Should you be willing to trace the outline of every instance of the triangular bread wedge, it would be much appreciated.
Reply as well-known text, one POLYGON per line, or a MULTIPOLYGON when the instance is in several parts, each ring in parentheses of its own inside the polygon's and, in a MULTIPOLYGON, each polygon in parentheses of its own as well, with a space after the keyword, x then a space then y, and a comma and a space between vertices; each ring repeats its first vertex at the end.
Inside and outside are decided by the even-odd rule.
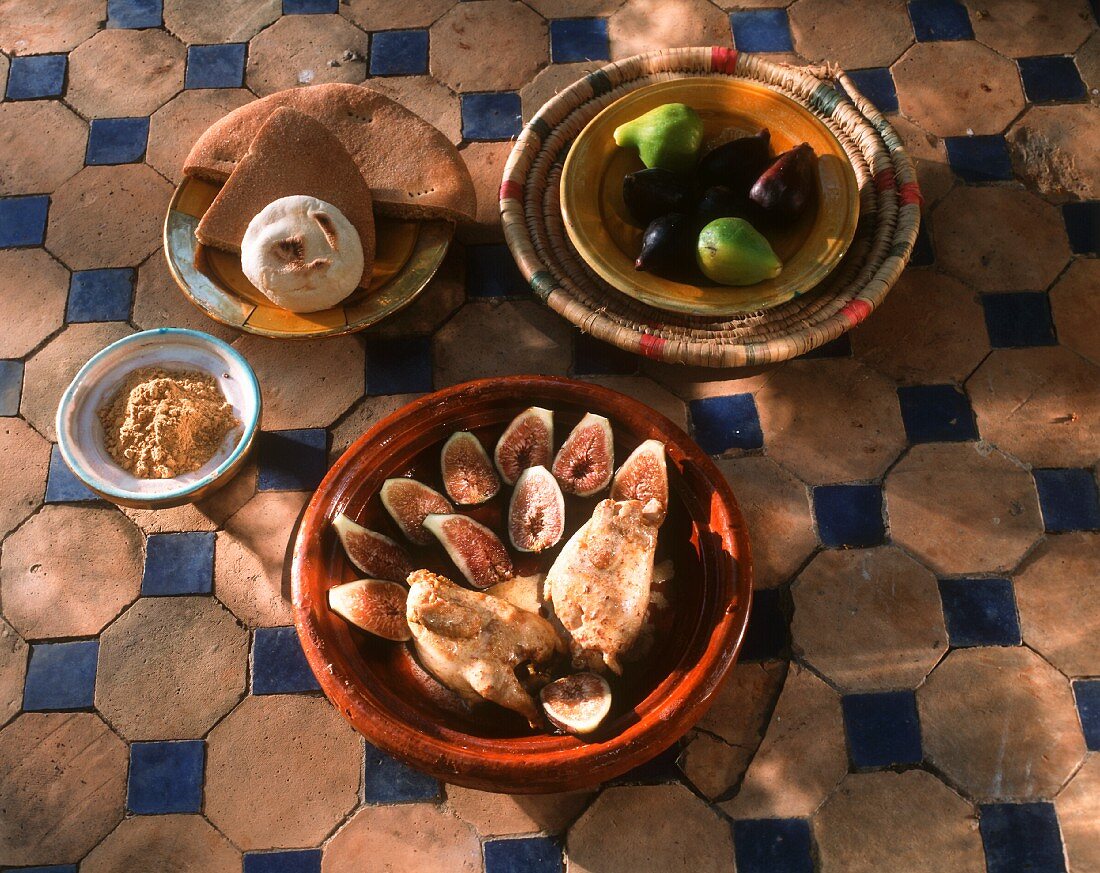
POLYGON ((251 219, 273 201, 290 195, 306 195, 328 202, 341 211, 359 234, 364 256, 364 277, 370 277, 375 250, 375 235, 371 193, 356 164, 341 143, 328 129, 308 115, 282 106, 267 118, 196 228, 196 238, 205 245, 239 253, 244 235, 251 219))
POLYGON ((330 83, 281 91, 236 109, 210 127, 195 143, 184 164, 184 174, 217 182, 227 178, 241 159, 262 124, 278 107, 291 107, 316 119, 336 135, 355 161, 371 189, 377 213, 398 218, 447 218, 458 221, 472 221, 476 213, 476 195, 471 177, 455 146, 437 129, 395 101, 364 86, 330 83))

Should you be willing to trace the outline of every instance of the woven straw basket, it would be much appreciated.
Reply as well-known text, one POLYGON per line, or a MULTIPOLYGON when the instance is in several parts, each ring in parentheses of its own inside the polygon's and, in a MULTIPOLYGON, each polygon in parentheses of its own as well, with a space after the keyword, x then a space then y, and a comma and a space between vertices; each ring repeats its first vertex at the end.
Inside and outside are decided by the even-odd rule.
POLYGON ((663 361, 717 367, 742 367, 790 359, 836 338, 863 320, 881 302, 908 262, 919 230, 921 197, 911 161, 894 129, 844 74, 825 69, 789 67, 721 46, 660 50, 611 63, 591 73, 548 101, 525 127, 508 159, 499 196, 505 237, 521 271, 538 297, 583 331, 630 352, 663 361), (770 309, 721 319, 679 315, 652 308, 623 295, 598 277, 577 254, 566 234, 559 204, 559 183, 564 159, 574 138, 601 110, 628 92, 659 81, 691 76, 734 76, 762 83, 811 109, 836 136, 852 162, 860 189, 860 218, 853 244, 835 271, 814 290, 770 309), (839 78, 848 98, 824 76, 839 78))

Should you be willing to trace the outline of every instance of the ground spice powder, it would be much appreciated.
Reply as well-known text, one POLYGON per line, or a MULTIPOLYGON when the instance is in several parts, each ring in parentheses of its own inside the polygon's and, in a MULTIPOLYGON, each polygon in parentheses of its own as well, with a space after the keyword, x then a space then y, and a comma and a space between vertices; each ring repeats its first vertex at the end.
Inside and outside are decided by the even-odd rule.
POLYGON ((213 376, 205 373, 185 371, 178 372, 155 368, 143 368, 133 372, 98 413, 105 432, 105 448, 112 458, 124 469, 141 478, 171 478, 198 469, 216 453, 228 433, 241 425, 213 376))

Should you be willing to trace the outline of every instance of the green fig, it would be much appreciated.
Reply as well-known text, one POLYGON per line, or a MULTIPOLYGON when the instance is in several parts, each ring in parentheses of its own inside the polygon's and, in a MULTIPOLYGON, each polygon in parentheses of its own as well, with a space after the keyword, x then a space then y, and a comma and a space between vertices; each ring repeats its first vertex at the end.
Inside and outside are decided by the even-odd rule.
POLYGON ((631 121, 617 127, 613 134, 616 144, 623 147, 635 147, 643 163, 649 168, 661 168, 676 172, 687 172, 693 169, 703 138, 703 123, 697 113, 687 105, 680 103, 669 103, 657 107, 631 121))
POLYGON ((706 277, 717 283, 725 285, 750 285, 777 276, 783 266, 766 239, 748 222, 740 218, 728 217, 718 219, 705 226, 699 236, 697 246, 697 261, 700 269, 706 277))

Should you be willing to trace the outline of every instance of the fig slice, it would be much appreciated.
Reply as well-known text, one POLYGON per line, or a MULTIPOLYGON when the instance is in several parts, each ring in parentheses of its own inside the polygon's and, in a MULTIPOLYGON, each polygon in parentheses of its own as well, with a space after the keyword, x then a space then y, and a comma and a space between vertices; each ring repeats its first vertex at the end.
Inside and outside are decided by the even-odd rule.
POLYGON ((605 417, 588 412, 570 433, 554 459, 552 471, 563 492, 583 497, 594 495, 607 486, 611 480, 614 467, 613 435, 610 423, 605 417))
POLYGON ((408 555, 402 546, 387 536, 359 525, 343 513, 339 513, 333 520, 333 526, 350 561, 358 570, 370 577, 403 583, 414 568, 408 555))
POLYGON ((609 712, 612 700, 610 687, 604 678, 591 672, 582 672, 559 679, 546 685, 539 693, 545 715, 557 727, 571 734, 587 734, 595 730, 609 712))
POLYGON ((328 593, 329 606, 336 613, 354 625, 375 635, 391 640, 400 642, 409 640, 412 636, 406 617, 407 589, 402 585, 392 581, 377 579, 361 579, 333 586, 328 593))
POLYGON ((669 494, 665 445, 656 439, 649 439, 640 444, 630 455, 615 474, 611 488, 611 498, 618 501, 632 499, 641 501, 645 507, 645 513, 654 515, 659 522, 667 511, 669 494), (650 501, 656 501, 657 506, 651 511, 650 501))
POLYGON ((514 418, 498 441, 494 451, 494 461, 504 481, 509 485, 514 485, 522 471, 530 466, 547 465, 551 462, 553 447, 553 412, 539 407, 529 407, 514 418))
POLYGON ((565 520, 565 510, 564 497, 556 478, 542 465, 529 467, 522 472, 516 482, 509 506, 508 525, 508 535, 513 547, 522 552, 540 552, 557 544, 563 535, 565 520))
POLYGON ((423 521, 423 528, 438 539, 455 565, 470 584, 481 589, 513 578, 513 567, 511 559, 504 545, 490 529, 469 517, 456 514, 429 514, 423 521))
POLYGON ((431 488, 411 478, 392 478, 386 480, 380 490, 380 498, 384 507, 404 534, 411 542, 422 545, 426 545, 432 542, 432 535, 423 529, 424 518, 430 514, 447 514, 453 512, 453 507, 447 499, 431 488))
POLYGON ((479 439, 472 433, 464 431, 453 434, 445 443, 441 452, 441 467, 443 483, 448 496, 456 503, 462 505, 474 505, 483 503, 495 496, 500 488, 500 480, 479 439))

